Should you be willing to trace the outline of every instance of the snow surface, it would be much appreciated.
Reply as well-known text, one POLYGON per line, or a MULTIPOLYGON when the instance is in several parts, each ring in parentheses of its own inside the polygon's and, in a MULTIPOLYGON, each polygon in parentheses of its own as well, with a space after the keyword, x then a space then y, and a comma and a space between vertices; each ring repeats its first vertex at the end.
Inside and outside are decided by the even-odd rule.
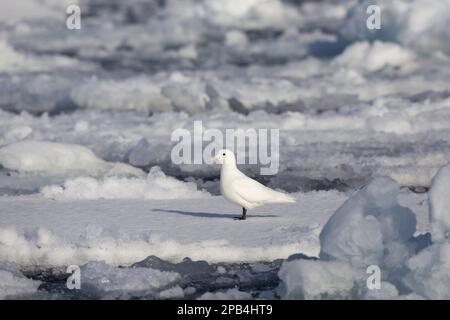
POLYGON ((341 298, 392 299, 449 298, 448 189, 448 167, 442 168, 450 160, 450 0, 373 0, 311 1, 253 0, 239 1, 205 0, 129 1, 113 0, 1 0, 0 9, 0 298, 144 298, 159 299, 236 297, 241 298, 341 298), (207 165, 174 165, 169 157, 174 144, 170 137, 175 129, 193 130, 193 122, 201 120, 206 129, 280 129, 280 167, 277 175, 260 177, 258 165, 239 166, 245 173, 274 189, 280 189, 298 198, 297 204, 269 205, 251 211, 245 225, 231 220, 241 210, 217 196, 219 192, 219 167, 207 165), (174 263, 187 257, 221 265, 206 268, 199 281, 190 278, 203 264, 197 260, 185 275, 151 265, 130 266, 152 255, 174 263), (78 263, 87 273, 90 288, 78 294, 64 291, 55 269, 78 263), (82 30, 65 29, 65 8, 70 3, 82 7, 82 30), (367 263, 379 264, 382 271, 381 290, 365 289, 367 263), (382 30, 366 29, 368 4, 382 7, 382 30), (101 282, 103 273, 110 282, 101 282))
MULTIPOLYGON (((275 292, 271 290, 251 292, 240 290, 219 289, 241 284, 229 280, 236 277, 247 286, 252 283, 256 286, 274 269, 266 263, 301 253, 308 256, 319 256, 320 250, 319 235, 325 223, 337 208, 348 198, 346 194, 334 191, 321 191, 296 194, 299 203, 269 205, 250 211, 246 222, 234 221, 233 217, 240 214, 240 208, 233 206, 221 197, 211 196, 200 199, 170 200, 99 200, 67 199, 50 200, 40 195, 17 196, 0 198, 0 261, 14 265, 17 270, 63 267, 72 264, 80 265, 84 275, 82 297, 114 299, 136 297, 155 298, 173 298, 192 297, 213 299, 262 297, 275 298, 275 292), (192 267, 170 268, 163 263, 145 262, 150 254, 169 261, 180 262, 187 256, 194 260, 205 260, 211 263, 225 263, 226 269, 222 266, 216 268, 218 291, 208 291, 211 285, 202 284, 198 291, 188 289, 192 280, 177 280, 176 273, 193 277, 197 271, 203 279, 203 272, 214 273, 209 267, 200 266, 197 261, 192 267), (245 270, 230 274, 228 263, 265 262, 254 264, 252 276, 245 270), (117 266, 129 266, 133 264, 133 268, 117 268, 117 266)), ((426 195, 403 190, 400 195, 401 201, 417 213, 419 234, 428 230, 426 195)), ((60 290, 47 296, 35 296, 46 292, 41 290, 37 292, 33 289, 30 297, 39 298, 48 297, 61 298, 60 290)), ((318 291, 320 287, 311 283, 308 288, 318 291)), ((266 280, 276 286, 275 278, 270 277, 266 280)), ((297 281, 288 281, 294 286, 297 281)), ((295 279, 302 275, 295 275, 295 279)))
POLYGON ((151 254, 170 261, 180 261, 185 257, 213 262, 270 261, 280 258, 285 258, 300 251, 309 255, 317 255, 320 251, 318 237, 321 225, 346 198, 345 194, 334 192, 313 192, 299 195, 302 205, 292 204, 268 205, 248 212, 248 221, 253 223, 239 223, 232 218, 241 214, 241 208, 231 204, 221 197, 211 196, 203 199, 143 200, 138 199, 120 200, 53 200, 38 196, 4 197, 0 199, 1 214, 0 227, 0 260, 27 265, 60 265, 81 264, 94 260, 103 260, 112 265, 127 265, 143 259, 151 254))

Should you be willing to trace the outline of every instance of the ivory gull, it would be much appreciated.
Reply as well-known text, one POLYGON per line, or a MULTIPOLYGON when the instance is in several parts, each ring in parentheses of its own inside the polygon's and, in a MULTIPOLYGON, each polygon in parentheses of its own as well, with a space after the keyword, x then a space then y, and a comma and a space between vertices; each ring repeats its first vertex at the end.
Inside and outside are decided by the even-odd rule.
POLYGON ((234 152, 225 149, 219 151, 214 158, 215 163, 222 164, 220 178, 220 189, 223 196, 229 201, 242 207, 242 217, 236 217, 235 220, 246 220, 246 211, 268 203, 290 203, 295 202, 294 198, 286 194, 275 191, 248 177, 237 168, 234 152))

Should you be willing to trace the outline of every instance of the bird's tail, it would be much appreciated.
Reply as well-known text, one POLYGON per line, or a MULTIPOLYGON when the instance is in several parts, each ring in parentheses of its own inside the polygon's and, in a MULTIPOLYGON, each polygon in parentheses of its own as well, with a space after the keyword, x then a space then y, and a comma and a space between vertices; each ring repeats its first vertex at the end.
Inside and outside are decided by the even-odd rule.
POLYGON ((292 203, 296 202, 296 199, 293 197, 287 194, 279 192, 277 192, 277 196, 274 200, 273 202, 278 203, 292 203))

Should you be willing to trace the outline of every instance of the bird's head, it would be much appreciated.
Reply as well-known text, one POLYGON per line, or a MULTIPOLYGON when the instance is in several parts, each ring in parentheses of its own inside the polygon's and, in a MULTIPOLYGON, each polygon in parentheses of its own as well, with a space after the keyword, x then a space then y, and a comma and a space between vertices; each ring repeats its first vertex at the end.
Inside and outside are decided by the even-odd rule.
POLYGON ((223 150, 219 150, 214 158, 214 162, 217 164, 225 165, 228 164, 234 164, 236 163, 235 156, 233 152, 227 149, 221 149, 223 150))

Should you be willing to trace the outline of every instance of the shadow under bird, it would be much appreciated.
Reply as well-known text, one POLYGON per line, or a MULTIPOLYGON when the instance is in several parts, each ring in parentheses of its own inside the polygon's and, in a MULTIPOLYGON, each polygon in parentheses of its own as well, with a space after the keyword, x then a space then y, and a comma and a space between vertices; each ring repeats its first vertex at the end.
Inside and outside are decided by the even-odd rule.
POLYGON ((220 185, 221 194, 229 201, 242 207, 242 216, 238 217, 235 217, 235 220, 245 220, 247 211, 268 203, 291 203, 296 202, 294 198, 286 194, 270 189, 257 181, 247 176, 238 169, 236 165, 236 159, 234 153, 229 150, 225 149, 219 151, 214 158, 215 164, 221 164, 220 185))

